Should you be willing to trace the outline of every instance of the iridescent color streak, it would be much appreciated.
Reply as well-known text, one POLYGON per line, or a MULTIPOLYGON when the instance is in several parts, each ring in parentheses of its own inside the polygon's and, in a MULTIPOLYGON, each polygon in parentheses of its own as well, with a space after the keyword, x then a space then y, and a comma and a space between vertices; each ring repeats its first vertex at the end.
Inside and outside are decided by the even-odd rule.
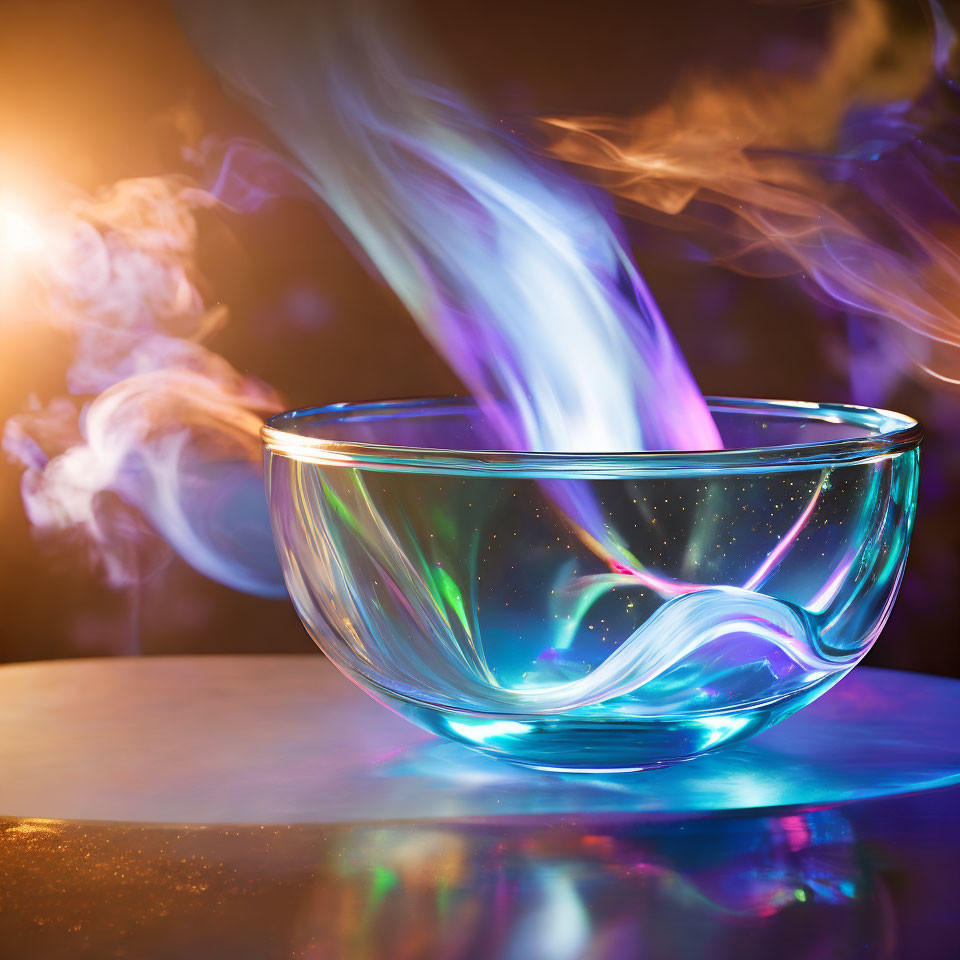
POLYGON ((762 584, 793 544, 801 533, 815 510, 825 477, 817 485, 813 495, 797 519, 786 534, 770 552, 755 572, 744 584, 745 589, 754 589, 762 584))
MULTIPOLYGON (((596 595, 608 585, 636 581, 651 589, 664 598, 676 597, 708 589, 710 585, 671 579, 644 569, 634 557, 632 565, 628 565, 612 557, 607 547, 593 539, 586 531, 579 529, 578 534, 600 557, 606 557, 615 577, 600 576, 580 579, 580 587, 590 590, 587 595, 596 595)), ((753 590, 762 584, 802 533, 814 512, 826 476, 818 484, 812 496, 796 520, 752 575, 743 584, 744 590, 753 590)))
MULTIPOLYGON (((815 613, 820 613, 832 603, 856 562, 863 557, 868 545, 866 541, 859 543, 853 543, 849 548, 821 589, 816 593, 806 605, 809 610, 815 613)), ((871 488, 865 500, 865 510, 872 510, 877 499, 883 474, 879 470, 874 472, 871 478, 871 488)), ((865 526, 869 522, 868 517, 861 517, 861 523, 865 526)))

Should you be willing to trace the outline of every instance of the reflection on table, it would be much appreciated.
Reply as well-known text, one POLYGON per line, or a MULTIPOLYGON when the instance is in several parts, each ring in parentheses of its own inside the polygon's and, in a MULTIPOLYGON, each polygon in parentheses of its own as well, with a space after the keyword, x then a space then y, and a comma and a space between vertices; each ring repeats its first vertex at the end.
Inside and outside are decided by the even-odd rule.
POLYGON ((779 814, 656 821, 563 818, 549 824, 537 818, 464 823, 185 828, 11 820, 0 827, 0 956, 21 958, 116 957, 233 960, 283 958, 508 958, 538 960, 661 957, 753 958, 954 957, 957 939, 956 894, 960 887, 959 789, 952 788, 909 797, 779 814))

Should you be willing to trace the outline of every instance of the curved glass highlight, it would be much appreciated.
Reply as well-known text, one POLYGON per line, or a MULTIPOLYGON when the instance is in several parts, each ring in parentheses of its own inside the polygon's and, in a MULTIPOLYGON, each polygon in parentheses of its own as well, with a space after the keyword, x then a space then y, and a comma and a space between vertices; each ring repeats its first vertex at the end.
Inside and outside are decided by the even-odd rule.
POLYGON ((921 432, 914 420, 885 411, 834 405, 722 399, 709 402, 726 448, 718 451, 599 454, 496 451, 482 414, 471 401, 414 401, 329 407, 281 414, 264 426, 267 490, 276 544, 290 594, 309 633, 339 669, 380 701, 417 724, 492 756, 545 769, 596 771, 632 770, 689 758, 751 735, 796 711, 829 688, 864 656, 886 621, 902 575, 915 509, 921 432))

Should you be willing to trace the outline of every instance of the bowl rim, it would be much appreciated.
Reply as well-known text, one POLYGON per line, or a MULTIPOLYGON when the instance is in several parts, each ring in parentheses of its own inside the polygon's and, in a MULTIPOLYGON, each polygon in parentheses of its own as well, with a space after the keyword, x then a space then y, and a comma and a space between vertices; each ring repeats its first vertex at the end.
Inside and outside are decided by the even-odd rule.
POLYGON ((260 429, 265 453, 310 463, 424 474, 550 476, 584 478, 645 476, 665 473, 704 474, 765 471, 866 463, 888 458, 919 446, 924 432, 914 418, 882 408, 832 403, 727 397, 704 397, 711 412, 751 412, 821 422, 843 423, 872 431, 867 436, 794 444, 711 450, 658 450, 627 452, 560 452, 465 449, 395 445, 307 436, 284 427, 296 421, 309 419, 347 420, 374 417, 404 416, 426 409, 438 416, 478 406, 473 398, 448 396, 333 404, 292 409, 271 416, 260 429))

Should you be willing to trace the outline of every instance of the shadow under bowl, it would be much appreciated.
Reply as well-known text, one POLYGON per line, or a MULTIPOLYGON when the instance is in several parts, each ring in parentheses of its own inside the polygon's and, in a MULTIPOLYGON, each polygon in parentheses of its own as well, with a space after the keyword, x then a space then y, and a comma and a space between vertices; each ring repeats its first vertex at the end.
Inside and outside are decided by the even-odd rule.
POLYGON ((310 635, 340 670, 383 704, 421 726, 494 757, 546 769, 573 771, 635 770, 689 759, 754 734, 802 708, 852 669, 876 640, 891 609, 903 571, 915 511, 921 430, 913 419, 887 411, 839 405, 732 399, 709 400, 725 448, 704 452, 540 453, 498 450, 485 416, 472 401, 442 399, 331 406, 273 416, 263 429, 267 491, 275 540, 289 592, 310 635))

